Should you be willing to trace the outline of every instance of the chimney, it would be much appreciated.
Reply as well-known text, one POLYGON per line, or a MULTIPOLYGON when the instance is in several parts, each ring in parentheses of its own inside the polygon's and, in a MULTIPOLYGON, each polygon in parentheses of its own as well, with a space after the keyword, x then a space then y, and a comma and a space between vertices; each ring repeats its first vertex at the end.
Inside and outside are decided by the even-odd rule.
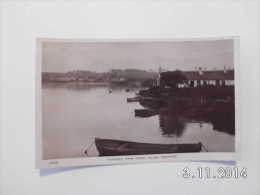
POLYGON ((201 76, 203 73, 201 68, 200 66, 198 71, 201 76))
POLYGON ((226 68, 224 65, 224 73, 227 73, 226 68))

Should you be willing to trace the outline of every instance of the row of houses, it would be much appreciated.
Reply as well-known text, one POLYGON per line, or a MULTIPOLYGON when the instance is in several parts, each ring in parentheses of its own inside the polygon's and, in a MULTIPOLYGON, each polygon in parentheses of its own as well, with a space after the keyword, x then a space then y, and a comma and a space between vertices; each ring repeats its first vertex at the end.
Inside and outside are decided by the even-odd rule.
MULTIPOLYGON (((226 70, 225 66, 223 70, 203 70, 202 71, 201 66, 198 71, 182 71, 181 73, 186 76, 187 80, 185 84, 180 86, 181 87, 194 87, 212 85, 210 86, 233 85, 235 84, 234 80, 235 78, 234 73, 234 69, 232 69, 226 70)), ((161 73, 167 71, 160 68, 159 69, 159 76, 157 84, 160 85, 159 81, 161 73)))

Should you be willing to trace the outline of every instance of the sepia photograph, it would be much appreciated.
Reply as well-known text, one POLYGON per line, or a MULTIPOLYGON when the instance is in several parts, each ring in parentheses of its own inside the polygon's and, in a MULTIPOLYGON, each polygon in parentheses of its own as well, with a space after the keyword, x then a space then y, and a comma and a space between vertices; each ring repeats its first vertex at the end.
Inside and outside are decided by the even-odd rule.
POLYGON ((226 157, 225 154, 235 155, 236 149, 236 114, 235 109, 236 101, 235 92, 236 86, 235 75, 238 40, 236 36, 226 38, 178 40, 125 40, 121 41, 91 40, 37 39, 37 105, 36 134, 37 160, 37 168, 99 164, 111 164, 184 160, 218 160, 218 155, 223 155, 219 160, 231 160, 230 156, 226 157))

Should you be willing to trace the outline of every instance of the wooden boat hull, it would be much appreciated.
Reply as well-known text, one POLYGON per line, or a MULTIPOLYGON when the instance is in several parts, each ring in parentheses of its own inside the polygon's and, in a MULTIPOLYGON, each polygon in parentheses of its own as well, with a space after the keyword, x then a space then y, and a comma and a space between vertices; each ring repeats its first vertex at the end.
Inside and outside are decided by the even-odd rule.
POLYGON ((200 152, 202 148, 202 144, 201 143, 193 144, 159 144, 143 143, 124 141, 119 140, 101 139, 96 139, 95 143, 98 151, 100 154, 100 156, 110 156, 131 155, 136 155, 157 154, 178 153, 187 153, 200 152))
POLYGON ((153 98, 143 98, 141 102, 139 103, 144 107, 149 109, 160 110, 164 110, 170 108, 170 104, 166 101, 161 99, 153 98))
POLYGON ((137 102, 141 101, 141 98, 127 98, 127 102, 137 102))

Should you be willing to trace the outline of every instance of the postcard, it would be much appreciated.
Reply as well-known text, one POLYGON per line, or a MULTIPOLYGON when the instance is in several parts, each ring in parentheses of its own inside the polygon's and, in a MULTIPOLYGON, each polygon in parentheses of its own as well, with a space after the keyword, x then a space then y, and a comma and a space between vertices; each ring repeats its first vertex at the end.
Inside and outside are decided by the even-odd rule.
POLYGON ((187 161, 234 161, 239 160, 240 153, 239 94, 239 37, 223 37, 219 38, 182 39, 98 40, 60 39, 38 38, 36 50, 36 169, 59 167, 116 164, 187 161))

